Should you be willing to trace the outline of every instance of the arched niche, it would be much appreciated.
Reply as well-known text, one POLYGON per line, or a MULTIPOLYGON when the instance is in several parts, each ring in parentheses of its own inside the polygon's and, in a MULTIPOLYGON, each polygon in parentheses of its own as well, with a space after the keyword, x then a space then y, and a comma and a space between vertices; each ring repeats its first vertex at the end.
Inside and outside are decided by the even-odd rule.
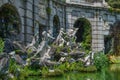
POLYGON ((57 38, 56 37, 58 36, 60 28, 60 21, 58 16, 56 14, 53 19, 53 37, 57 38))
POLYGON ((0 7, 0 38, 8 38, 12 40, 18 40, 19 38, 19 37, 21 30, 21 22, 19 14, 15 6, 12 5, 8 3, 3 5, 0 7))
POLYGON ((78 18, 75 22, 73 26, 74 28, 78 28, 78 30, 75 35, 76 37, 76 43, 82 43, 85 49, 87 50, 91 50, 92 38, 92 36, 91 31, 92 31, 90 22, 88 22, 90 21, 85 18, 78 18))

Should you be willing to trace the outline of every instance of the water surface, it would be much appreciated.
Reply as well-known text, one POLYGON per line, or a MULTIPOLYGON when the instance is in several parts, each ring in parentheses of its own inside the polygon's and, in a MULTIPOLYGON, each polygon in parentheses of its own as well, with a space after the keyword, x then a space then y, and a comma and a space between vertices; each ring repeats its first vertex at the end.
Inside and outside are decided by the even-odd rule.
POLYGON ((61 77, 57 77, 51 78, 53 77, 48 78, 34 77, 29 77, 29 79, 27 80, 120 80, 120 64, 113 64, 111 65, 105 69, 100 72, 92 73, 80 73, 76 72, 66 73, 62 76, 61 77))

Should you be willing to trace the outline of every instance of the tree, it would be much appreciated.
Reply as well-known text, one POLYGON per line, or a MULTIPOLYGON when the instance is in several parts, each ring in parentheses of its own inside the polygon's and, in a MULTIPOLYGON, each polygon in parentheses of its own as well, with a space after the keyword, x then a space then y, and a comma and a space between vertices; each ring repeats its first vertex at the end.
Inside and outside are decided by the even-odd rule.
POLYGON ((111 7, 116 8, 120 8, 120 0, 106 0, 111 7))

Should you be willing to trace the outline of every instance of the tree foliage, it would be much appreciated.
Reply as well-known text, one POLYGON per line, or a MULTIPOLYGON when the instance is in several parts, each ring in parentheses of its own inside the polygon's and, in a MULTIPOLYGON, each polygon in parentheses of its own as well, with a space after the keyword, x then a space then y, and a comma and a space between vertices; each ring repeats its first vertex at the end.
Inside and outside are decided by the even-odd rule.
POLYGON ((111 7, 116 8, 120 8, 120 0, 106 0, 111 7))

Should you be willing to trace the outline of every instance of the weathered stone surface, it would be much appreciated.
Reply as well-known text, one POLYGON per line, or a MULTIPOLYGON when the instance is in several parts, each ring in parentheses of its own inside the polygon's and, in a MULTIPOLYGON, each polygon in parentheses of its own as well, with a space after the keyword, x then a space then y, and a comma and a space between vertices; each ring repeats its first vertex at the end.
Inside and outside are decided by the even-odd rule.
POLYGON ((71 57, 68 61, 69 63, 76 62, 76 60, 72 58, 71 57))
POLYGON ((52 66, 52 67, 56 65, 60 65, 58 64, 60 63, 48 60, 43 60, 45 61, 40 61, 39 65, 40 63, 40 66, 48 66, 48 67, 52 66))
POLYGON ((61 57, 68 57, 68 53, 62 52, 60 54, 61 57))
POLYGON ((0 75, 4 75, 7 74, 9 66, 9 57, 4 54, 2 55, 0 55, 0 75))
POLYGON ((72 52, 69 54, 70 56, 75 58, 76 59, 81 58, 85 56, 85 52, 77 51, 76 52, 72 52))
POLYGON ((25 65, 25 61, 18 55, 15 55, 14 58, 16 62, 17 63, 21 65, 25 65))
POLYGON ((4 44, 5 48, 5 52, 7 53, 11 53, 10 52, 14 51, 14 46, 11 40, 6 38, 4 44))
POLYGON ((13 41, 13 43, 15 50, 19 50, 18 53, 25 53, 26 51, 26 49, 24 45, 19 42, 15 41, 13 41))

